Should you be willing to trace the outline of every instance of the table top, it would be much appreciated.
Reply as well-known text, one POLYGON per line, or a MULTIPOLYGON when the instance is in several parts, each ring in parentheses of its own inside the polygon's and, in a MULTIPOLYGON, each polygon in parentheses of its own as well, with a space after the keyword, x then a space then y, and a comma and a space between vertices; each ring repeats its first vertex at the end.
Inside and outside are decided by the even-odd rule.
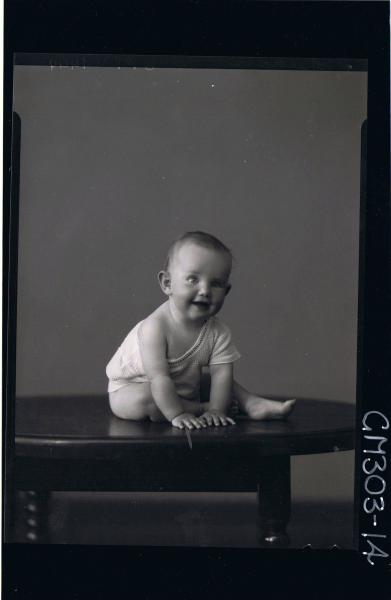
MULTIPOLYGON (((16 456, 25 457, 69 458, 108 458, 121 452, 129 452, 152 446, 156 448, 173 448, 183 445, 189 448, 189 440, 185 432, 174 428, 168 423, 137 422, 121 420, 111 413, 107 396, 51 396, 22 398, 16 399, 16 456)), ((238 420, 236 426, 216 427, 191 431, 191 449, 222 448, 251 445, 257 447, 257 452, 263 455, 280 454, 307 454, 354 449, 355 433, 355 405, 340 402, 321 400, 298 399, 293 413, 284 421, 264 421, 238 420)))

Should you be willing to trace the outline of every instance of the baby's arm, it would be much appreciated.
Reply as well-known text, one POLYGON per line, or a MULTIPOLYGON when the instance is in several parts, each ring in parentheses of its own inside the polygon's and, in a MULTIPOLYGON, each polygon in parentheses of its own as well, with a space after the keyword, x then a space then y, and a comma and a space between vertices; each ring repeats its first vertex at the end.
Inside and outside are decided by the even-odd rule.
POLYGON ((208 425, 220 425, 235 424, 234 420, 226 415, 228 409, 232 399, 233 381, 233 363, 226 363, 222 364, 210 365, 211 386, 210 393, 210 398, 208 411, 201 415, 201 419, 205 419, 208 425))
POLYGON ((166 357, 166 339, 163 328, 157 319, 148 319, 143 322, 140 331, 140 352, 146 375, 150 383, 152 396, 157 406, 167 420, 177 427, 182 428, 186 426, 190 429, 194 427, 199 428, 204 424, 199 419, 190 413, 186 413, 183 404, 176 391, 175 385, 170 377, 168 365, 166 357))

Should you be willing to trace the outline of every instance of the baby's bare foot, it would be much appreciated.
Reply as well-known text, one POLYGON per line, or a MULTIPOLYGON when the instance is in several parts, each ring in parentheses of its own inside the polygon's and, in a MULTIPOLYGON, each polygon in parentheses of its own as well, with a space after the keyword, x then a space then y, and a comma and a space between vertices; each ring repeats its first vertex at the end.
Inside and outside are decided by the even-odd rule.
POLYGON ((284 401, 283 402, 262 398, 258 396, 252 396, 247 399, 245 411, 249 418, 255 420, 268 420, 283 419, 287 417, 292 411, 296 402, 296 399, 292 399, 284 401))

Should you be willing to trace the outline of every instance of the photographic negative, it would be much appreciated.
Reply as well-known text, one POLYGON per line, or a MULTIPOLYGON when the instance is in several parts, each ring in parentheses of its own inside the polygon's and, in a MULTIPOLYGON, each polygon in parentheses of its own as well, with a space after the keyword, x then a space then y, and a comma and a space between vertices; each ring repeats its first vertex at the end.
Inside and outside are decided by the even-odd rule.
MULTIPOLYGON (((386 337, 378 323, 379 310, 386 325, 384 280, 387 228, 378 217, 387 215, 381 179, 376 180, 374 100, 379 88, 367 86, 367 68, 376 82, 376 66, 363 54, 336 51, 328 59, 285 53, 233 52, 228 43, 223 56, 208 52, 179 52, 96 54, 15 54, 13 70, 13 103, 11 241, 9 297, 17 300, 17 310, 9 303, 7 394, 8 421, 14 429, 7 461, 6 540, 18 543, 81 546, 170 547, 246 549, 308 548, 360 550, 364 564, 387 563, 386 506, 387 396, 386 337), (242 358, 234 363, 234 378, 249 391, 276 404, 294 398, 297 404, 281 419, 251 419, 236 396, 237 417, 225 405, 219 425, 190 421, 174 426, 167 411, 162 422, 143 412, 140 418, 118 413, 109 402, 106 367, 132 328, 174 297, 167 278, 167 249, 188 231, 210 233, 233 252, 233 269, 224 281, 224 298, 214 311, 196 299, 192 311, 212 310, 193 331, 196 347, 202 325, 216 317, 229 327, 229 335, 242 358), (375 402, 373 389, 381 390, 375 402)), ((186 356, 193 347, 189 331, 182 328, 165 336, 167 359, 186 356)), ((202 287, 217 282, 208 272, 216 254, 209 253, 199 270, 202 287)), ((203 397, 212 404, 222 388, 211 372, 211 390, 203 397)))

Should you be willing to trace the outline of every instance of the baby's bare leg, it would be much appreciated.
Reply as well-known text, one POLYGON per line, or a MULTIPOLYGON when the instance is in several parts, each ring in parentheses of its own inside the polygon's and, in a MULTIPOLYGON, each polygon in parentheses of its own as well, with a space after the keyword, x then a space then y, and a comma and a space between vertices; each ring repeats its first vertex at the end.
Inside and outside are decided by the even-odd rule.
MULTIPOLYGON (((167 421, 157 406, 152 396, 149 382, 144 383, 130 383, 116 391, 109 394, 110 407, 113 413, 119 418, 138 421, 149 419, 155 422, 167 421)), ((201 415, 205 409, 205 404, 201 405, 198 401, 193 401, 181 398, 182 403, 185 411, 197 416, 201 415)))
POLYGON ((250 419, 257 420, 266 420, 283 419, 289 415, 293 409, 296 401, 295 399, 286 400, 282 402, 261 397, 250 392, 238 383, 239 382, 234 381, 233 389, 234 397, 237 401, 241 409, 250 419))
MULTIPOLYGON (((282 402, 263 398, 256 394, 250 392, 236 381, 233 382, 233 402, 229 409, 229 414, 235 418, 241 418, 238 414, 238 410, 249 418, 255 420, 266 420, 283 419, 288 416, 293 409, 296 400, 293 399, 282 402)), ((211 383, 210 373, 208 369, 204 369, 202 373, 201 384, 201 400, 209 399, 211 383)), ((203 403, 204 410, 208 411, 208 403, 203 403)))

